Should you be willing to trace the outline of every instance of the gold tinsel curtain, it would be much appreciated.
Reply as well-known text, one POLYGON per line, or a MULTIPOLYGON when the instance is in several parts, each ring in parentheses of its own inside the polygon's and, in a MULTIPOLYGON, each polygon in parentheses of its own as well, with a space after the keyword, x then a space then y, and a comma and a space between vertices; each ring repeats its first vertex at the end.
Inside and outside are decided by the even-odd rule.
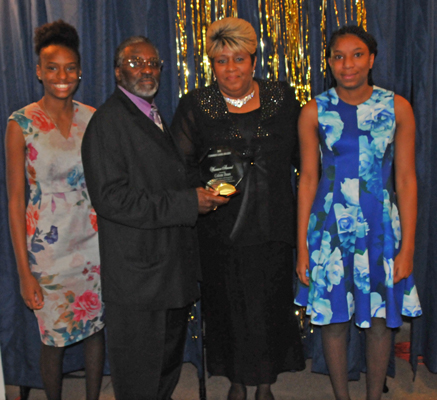
MULTIPOLYGON (((328 25, 332 27, 331 31, 345 24, 363 25, 366 30, 366 9, 364 0, 262 0, 240 1, 240 10, 243 3, 247 7, 258 10, 258 26, 254 26, 259 33, 259 47, 258 60, 262 78, 276 80, 285 78, 296 91, 296 96, 303 106, 311 97, 311 81, 310 44, 320 46, 320 72, 324 74, 326 69, 325 54, 328 25), (319 14, 321 43, 312 43, 309 20, 315 9, 319 14), (318 7, 314 7, 315 1, 319 2, 318 7)), ((238 17, 238 0, 177 0, 176 40, 179 80, 179 97, 194 87, 200 87, 211 84, 212 72, 205 48, 206 30, 213 20, 231 16, 238 17)))

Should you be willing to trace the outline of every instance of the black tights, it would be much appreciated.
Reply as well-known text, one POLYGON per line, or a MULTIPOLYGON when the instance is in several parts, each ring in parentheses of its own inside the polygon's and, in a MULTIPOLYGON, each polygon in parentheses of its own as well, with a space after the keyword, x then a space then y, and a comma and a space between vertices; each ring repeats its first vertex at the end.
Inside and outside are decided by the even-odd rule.
MULTIPOLYGON (((84 349, 86 384, 86 400, 97 400, 99 396, 103 372, 104 354, 105 356, 104 345, 104 329, 83 340, 84 349)), ((49 346, 42 344, 40 363, 41 374, 46 394, 48 400, 61 400, 62 388, 62 366, 65 347, 59 347, 49 346)))
MULTIPOLYGON (((381 397, 390 356, 391 346, 391 329, 387 328, 385 319, 379 318, 372 318, 371 328, 366 329, 366 352, 367 374, 366 380, 367 396, 367 400, 379 400, 381 397)), ((336 399, 339 400, 349 400, 348 381, 347 352, 347 342, 349 327, 349 322, 326 325, 322 327, 322 341, 325 359, 328 366, 331 381, 336 399)))
MULTIPOLYGON (((236 383, 232 383, 228 395, 227 400, 247 400, 247 390, 245 384, 236 383)), ((257 389, 255 395, 255 400, 274 400, 274 397, 271 391, 271 384, 261 384, 257 385, 257 389)))

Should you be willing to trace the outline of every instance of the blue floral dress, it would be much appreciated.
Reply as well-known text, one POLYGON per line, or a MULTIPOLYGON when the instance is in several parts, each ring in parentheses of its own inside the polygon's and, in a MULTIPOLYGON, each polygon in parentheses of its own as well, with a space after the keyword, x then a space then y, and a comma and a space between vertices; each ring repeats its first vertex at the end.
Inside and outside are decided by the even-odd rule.
POLYGON ((401 230, 393 183, 394 142, 396 127, 394 109, 394 93, 374 86, 370 99, 356 107, 342 101, 333 88, 317 97, 320 148, 322 156, 322 174, 310 216, 307 238, 310 259, 309 288, 299 283, 295 304, 307 307, 307 314, 311 316, 311 323, 318 325, 346 322, 355 314, 356 325, 363 328, 370 327, 372 317, 386 318, 387 327, 394 328, 402 325, 401 314, 408 316, 419 316, 422 312, 412 275, 397 284, 393 285, 393 272, 394 260, 401 247, 401 230))
POLYGON ((74 114, 69 136, 64 138, 51 119, 37 103, 33 103, 13 113, 9 119, 18 122, 24 135, 26 149, 25 162, 25 171, 30 190, 29 200, 26 211, 27 244, 29 265, 33 275, 37 278, 44 295, 44 307, 40 310, 35 310, 42 342, 47 345, 63 347, 86 338, 104 327, 100 277, 100 264, 96 214, 90 202, 85 182, 81 157, 81 146, 83 134, 95 109, 74 101, 74 114))

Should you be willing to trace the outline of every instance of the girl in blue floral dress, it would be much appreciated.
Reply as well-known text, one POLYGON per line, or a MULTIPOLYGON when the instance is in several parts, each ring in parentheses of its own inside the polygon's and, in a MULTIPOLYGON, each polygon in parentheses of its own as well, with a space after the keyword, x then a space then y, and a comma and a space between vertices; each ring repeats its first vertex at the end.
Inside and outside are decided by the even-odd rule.
POLYGON ((297 304, 305 306, 313 324, 322 325, 322 344, 336 399, 348 399, 347 339, 349 324, 353 314, 358 327, 366 328, 367 399, 379 399, 382 393, 391 347, 391 329, 402 325, 402 315, 417 316, 422 313, 412 275, 417 202, 417 189, 414 158, 415 130, 414 116, 410 104, 403 98, 390 91, 372 86, 371 71, 377 52, 376 40, 359 26, 344 27, 333 34, 328 47, 328 60, 335 83, 334 87, 314 99, 303 108, 299 122, 299 137, 302 158, 298 202, 298 253, 297 272, 301 283, 296 299, 297 304), (319 181, 319 165, 321 157, 322 173, 319 181))

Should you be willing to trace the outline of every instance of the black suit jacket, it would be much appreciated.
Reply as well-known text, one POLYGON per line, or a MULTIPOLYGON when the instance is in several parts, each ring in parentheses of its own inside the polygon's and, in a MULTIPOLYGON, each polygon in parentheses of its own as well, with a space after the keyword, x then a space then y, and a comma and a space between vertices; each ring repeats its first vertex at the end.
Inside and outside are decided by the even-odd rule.
POLYGON ((188 186, 183 157, 172 138, 168 128, 163 132, 117 87, 115 92, 94 114, 85 132, 82 147, 82 155, 86 181, 92 203, 97 213, 101 261, 102 292, 104 301, 153 310, 183 307, 198 297, 197 281, 200 277, 196 233, 194 228, 198 214, 198 203, 196 191, 188 186))

